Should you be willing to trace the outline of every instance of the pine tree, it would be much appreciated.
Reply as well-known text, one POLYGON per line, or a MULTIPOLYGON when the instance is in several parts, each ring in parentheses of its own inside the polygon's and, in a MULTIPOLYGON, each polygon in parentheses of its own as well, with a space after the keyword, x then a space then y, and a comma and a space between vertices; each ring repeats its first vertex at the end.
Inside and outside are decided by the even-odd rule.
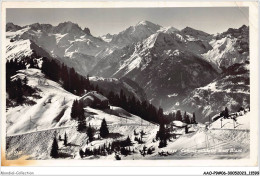
POLYGON ((53 158, 58 158, 58 148, 59 150, 57 139, 56 141, 56 137, 54 137, 52 146, 50 156, 53 158))
POLYGON ((89 140, 91 143, 94 139, 94 136, 92 127, 91 127, 89 123, 89 126, 87 130, 87 134, 89 138, 89 140))
POLYGON ((163 140, 160 140, 158 148, 162 148, 167 146, 167 140, 165 139, 161 139, 163 140))
POLYGON ((106 121, 107 120, 103 119, 101 124, 100 131, 100 136, 103 138, 108 137, 106 136, 110 133, 109 132, 106 121))
POLYGON ((156 139, 158 140, 159 138, 161 140, 165 138, 166 134, 165 125, 161 123, 159 129, 159 130, 156 135, 156 139))
POLYGON ((190 119, 188 114, 187 116, 186 110, 183 117, 183 122, 189 124, 190 124, 190 119))
POLYGON ((78 105, 79 107, 78 102, 77 100, 74 100, 72 105, 71 114, 71 118, 76 120, 78 116, 79 112, 78 114, 78 105))
POLYGON ((22 82, 23 84, 27 85, 28 83, 28 79, 29 78, 25 77, 22 82))
POLYGON ((79 154, 82 159, 84 155, 84 151, 81 149, 80 148, 79 154))
POLYGON ((19 77, 16 82, 16 95, 17 103, 19 104, 23 103, 24 100, 23 95, 22 85, 22 81, 19 77))
POLYGON ((188 126, 185 126, 185 134, 188 134, 189 130, 188 132, 188 126))
POLYGON ((86 130, 86 120, 84 114, 83 102, 82 104, 81 100, 78 105, 78 107, 76 113, 78 114, 77 116, 78 122, 78 126, 77 130, 80 132, 82 132, 86 130))
POLYGON ((158 116, 158 121, 161 123, 165 123, 164 120, 163 109, 160 107, 158 111, 157 118, 158 116))
POLYGON ((191 122, 189 115, 187 115, 186 118, 186 123, 188 124, 192 123, 191 122))
POLYGON ((64 140, 64 145, 67 146, 67 135, 65 131, 64 140))
POLYGON ((225 107, 224 114, 224 118, 228 118, 229 114, 229 111, 227 107, 225 107))
POLYGON ((193 112, 193 115, 191 123, 196 124, 196 121, 195 112, 193 112))
POLYGON ((125 141, 125 146, 131 146, 132 144, 130 137, 128 136, 126 140, 125 141))
POLYGON ((181 112, 179 109, 176 114, 176 120, 181 121, 182 121, 182 117, 181 112))

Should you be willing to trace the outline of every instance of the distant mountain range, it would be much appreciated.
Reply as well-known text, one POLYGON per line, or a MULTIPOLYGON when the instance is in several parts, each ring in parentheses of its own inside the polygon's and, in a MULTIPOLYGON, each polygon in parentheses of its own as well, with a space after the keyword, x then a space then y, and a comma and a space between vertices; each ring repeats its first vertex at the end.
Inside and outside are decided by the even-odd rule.
MULTIPOLYGON (((126 29, 114 35, 109 34, 99 37, 93 36, 89 28, 81 29, 77 24, 70 22, 59 23, 56 27, 49 24, 41 24, 37 23, 25 26, 19 26, 12 23, 6 23, 6 29, 7 47, 6 59, 20 59, 30 56, 34 53, 41 57, 50 57, 58 60, 70 67, 72 67, 79 73, 85 76, 96 76, 106 78, 115 78, 121 80, 130 80, 135 82, 140 85, 134 87, 142 89, 138 94, 146 98, 156 106, 160 106, 169 112, 178 109, 199 113, 202 122, 206 117, 218 112, 226 106, 235 111, 240 106, 249 106, 249 27, 244 25, 238 29, 229 29, 225 32, 214 35, 188 27, 181 30, 171 27, 163 27, 148 21, 142 21, 137 24, 126 29)), ((106 84, 101 83, 104 88, 106 84)))

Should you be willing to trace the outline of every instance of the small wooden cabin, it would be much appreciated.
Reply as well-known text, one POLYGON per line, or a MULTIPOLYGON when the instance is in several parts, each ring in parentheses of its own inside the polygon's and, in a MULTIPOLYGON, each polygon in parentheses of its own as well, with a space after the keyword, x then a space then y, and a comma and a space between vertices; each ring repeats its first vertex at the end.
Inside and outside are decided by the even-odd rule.
POLYGON ((81 100, 79 101, 83 101, 83 105, 85 106, 89 106, 93 108, 104 109, 110 108, 109 107, 109 103, 108 99, 104 96, 95 91, 92 91, 87 93, 79 99, 81 100))

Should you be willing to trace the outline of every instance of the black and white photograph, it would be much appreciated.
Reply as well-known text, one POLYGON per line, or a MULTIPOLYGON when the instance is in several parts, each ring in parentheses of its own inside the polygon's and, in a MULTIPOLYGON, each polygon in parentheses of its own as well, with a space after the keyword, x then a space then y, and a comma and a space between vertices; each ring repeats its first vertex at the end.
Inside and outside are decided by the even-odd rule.
POLYGON ((59 162, 63 160, 88 161, 104 160, 121 162, 125 160, 130 161, 139 160, 173 160, 177 163, 184 160, 239 160, 250 159, 252 137, 250 132, 252 127, 251 119, 258 114, 253 114, 250 102, 252 80, 250 76, 251 61, 258 58, 251 58, 250 31, 252 27, 249 18, 249 7, 244 6, 182 7, 163 7, 75 8, 6 8, 6 16, 4 30, 4 57, 2 58, 5 69, 5 87, 2 100, 5 104, 4 112, 5 116, 5 137, 5 160, 50 160, 59 162))

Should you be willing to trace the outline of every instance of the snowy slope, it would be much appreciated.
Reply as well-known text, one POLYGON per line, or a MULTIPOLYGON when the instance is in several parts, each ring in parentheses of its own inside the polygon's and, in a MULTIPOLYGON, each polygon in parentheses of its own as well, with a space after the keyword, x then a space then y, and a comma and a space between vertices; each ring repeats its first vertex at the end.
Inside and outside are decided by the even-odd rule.
POLYGON ((222 121, 221 123, 221 119, 219 119, 214 122, 210 125, 210 129, 239 129, 250 130, 250 112, 249 112, 245 114, 237 117, 236 116, 235 121, 232 119, 222 119, 222 121))
MULTIPOLYGON (((84 112, 91 115, 86 118, 86 123, 99 130, 102 119, 105 118, 107 122, 110 133, 108 137, 95 140, 87 144, 87 137, 86 133, 80 133, 76 130, 76 126, 72 126, 56 127, 45 130, 41 130, 23 134, 14 135, 7 137, 7 158, 15 159, 25 155, 32 159, 50 159, 50 153, 53 136, 64 138, 65 131, 68 137, 68 146, 63 146, 63 141, 59 141, 59 151, 61 155, 61 159, 84 159, 115 160, 115 154, 104 156, 90 156, 82 158, 79 155, 79 150, 81 149, 85 150, 86 148, 91 149, 110 143, 114 140, 124 140, 129 136, 133 145, 129 147, 136 152, 127 156, 120 155, 122 160, 144 160, 157 159, 161 160, 168 159, 201 159, 246 158, 249 156, 249 120, 250 113, 237 118, 237 123, 240 126, 235 129, 228 127, 229 119, 223 121, 224 126, 222 129, 218 129, 219 121, 213 122, 208 130, 207 130, 205 125, 201 124, 195 125, 189 125, 189 133, 185 134, 184 128, 175 127, 171 132, 177 134, 176 139, 172 138, 167 142, 167 146, 162 148, 158 148, 159 142, 154 139, 159 128, 160 127, 142 120, 138 117, 130 114, 118 107, 111 107, 111 109, 107 111, 98 110, 87 107, 84 112), (134 134, 134 130, 138 133, 143 130, 146 133, 143 138, 144 144, 139 144, 133 139, 137 136, 134 134), (152 155, 141 156, 139 150, 143 149, 144 145, 148 148, 154 148, 152 155), (23 153, 19 152, 14 151, 23 151, 23 153)), ((97 132, 94 138, 97 138, 99 134, 97 132)), ((176 121, 177 126, 181 124, 176 121)))
MULTIPOLYGON (((14 159, 19 157, 22 155, 26 155, 33 159, 48 159, 50 158, 49 154, 51 147, 52 140, 54 135, 59 135, 64 136, 65 131, 69 138, 70 145, 66 147, 62 145, 62 142, 59 142, 61 153, 64 152, 64 158, 78 158, 78 152, 80 148, 86 147, 86 133, 79 133, 77 130, 77 122, 70 119, 71 107, 74 100, 80 98, 66 91, 57 83, 47 79, 45 77, 39 69, 28 69, 24 70, 20 70, 16 75, 12 77, 13 80, 19 78, 24 80, 25 76, 28 80, 28 85, 33 88, 37 88, 41 99, 32 99, 37 103, 33 105, 22 105, 15 107, 11 107, 7 109, 7 158, 14 159), (15 152, 13 151, 24 151, 22 152, 15 152)), ((134 128, 139 131, 144 130, 148 135, 151 133, 153 137, 158 129, 158 126, 143 120, 139 117, 129 113, 122 108, 111 106, 110 109, 104 110, 99 110, 88 107, 85 108, 86 123, 89 124, 96 129, 100 129, 101 122, 105 117, 110 131, 110 136, 106 139, 93 141, 90 145, 97 147, 100 145, 115 139, 122 140, 129 136, 134 137, 133 132, 134 128)), ((94 135, 97 139, 98 134, 94 135)))
POLYGON ((70 116, 71 108, 73 100, 77 97, 70 93, 66 91, 57 83, 52 81, 45 78, 44 74, 42 74, 40 70, 36 69, 29 69, 25 70, 20 70, 12 79, 20 78, 23 79, 26 77, 28 78, 28 85, 34 88, 38 88, 40 90, 39 93, 42 98, 33 100, 37 103, 31 106, 29 105, 22 105, 15 107, 10 107, 7 111, 7 117, 6 115, 7 123, 7 135, 12 135, 16 134, 36 131, 36 126, 38 126, 37 129, 38 130, 48 129, 62 126, 71 125, 70 116))
MULTIPOLYGON (((86 123, 89 124, 97 130, 100 128, 101 122, 104 118, 106 119, 110 134, 107 138, 103 139, 97 139, 87 145, 87 133, 79 133, 77 130, 77 124, 73 123, 64 123, 60 126, 51 126, 47 129, 43 129, 33 130, 25 132, 27 130, 19 130, 24 133, 9 134, 7 138, 7 157, 11 159, 19 158, 23 155, 27 155, 32 159, 50 159, 50 153, 53 136, 56 136, 58 139, 59 134, 63 139, 65 132, 67 133, 69 146, 64 146, 62 141, 59 142, 60 153, 64 156, 59 159, 69 159, 67 158, 76 159, 80 159, 79 153, 79 149, 85 149, 86 147, 93 148, 98 148, 98 147, 114 140, 125 140, 129 136, 133 142, 134 140, 134 131, 135 129, 138 133, 142 130, 147 133, 144 139, 148 143, 150 143, 156 134, 158 130, 158 126, 143 120, 139 117, 131 114, 127 112, 121 108, 112 106, 110 109, 104 111, 95 109, 88 107, 85 108, 86 123), (13 151, 24 151, 21 153, 13 151)), ((97 159, 115 159, 114 154, 106 157, 96 158, 97 159)), ((136 150, 142 147, 142 145, 135 144, 136 150)), ((43 121, 52 121, 52 119, 45 116, 46 119, 43 121)), ((96 139, 99 135, 99 131, 98 130, 95 136, 96 139)), ((24 126, 19 123, 21 125, 20 128, 27 128, 24 126)), ((47 122, 40 122, 43 124, 47 124, 47 122)), ((62 117, 63 120, 67 117, 62 117)), ((90 159, 87 157, 83 159, 90 159)), ((139 156, 138 152, 136 155, 139 156)))
POLYGON ((7 40, 6 57, 7 60, 10 60, 16 58, 18 59, 18 61, 22 58, 29 56, 31 56, 33 52, 32 53, 31 42, 30 40, 22 40, 10 42, 10 40, 7 40))

